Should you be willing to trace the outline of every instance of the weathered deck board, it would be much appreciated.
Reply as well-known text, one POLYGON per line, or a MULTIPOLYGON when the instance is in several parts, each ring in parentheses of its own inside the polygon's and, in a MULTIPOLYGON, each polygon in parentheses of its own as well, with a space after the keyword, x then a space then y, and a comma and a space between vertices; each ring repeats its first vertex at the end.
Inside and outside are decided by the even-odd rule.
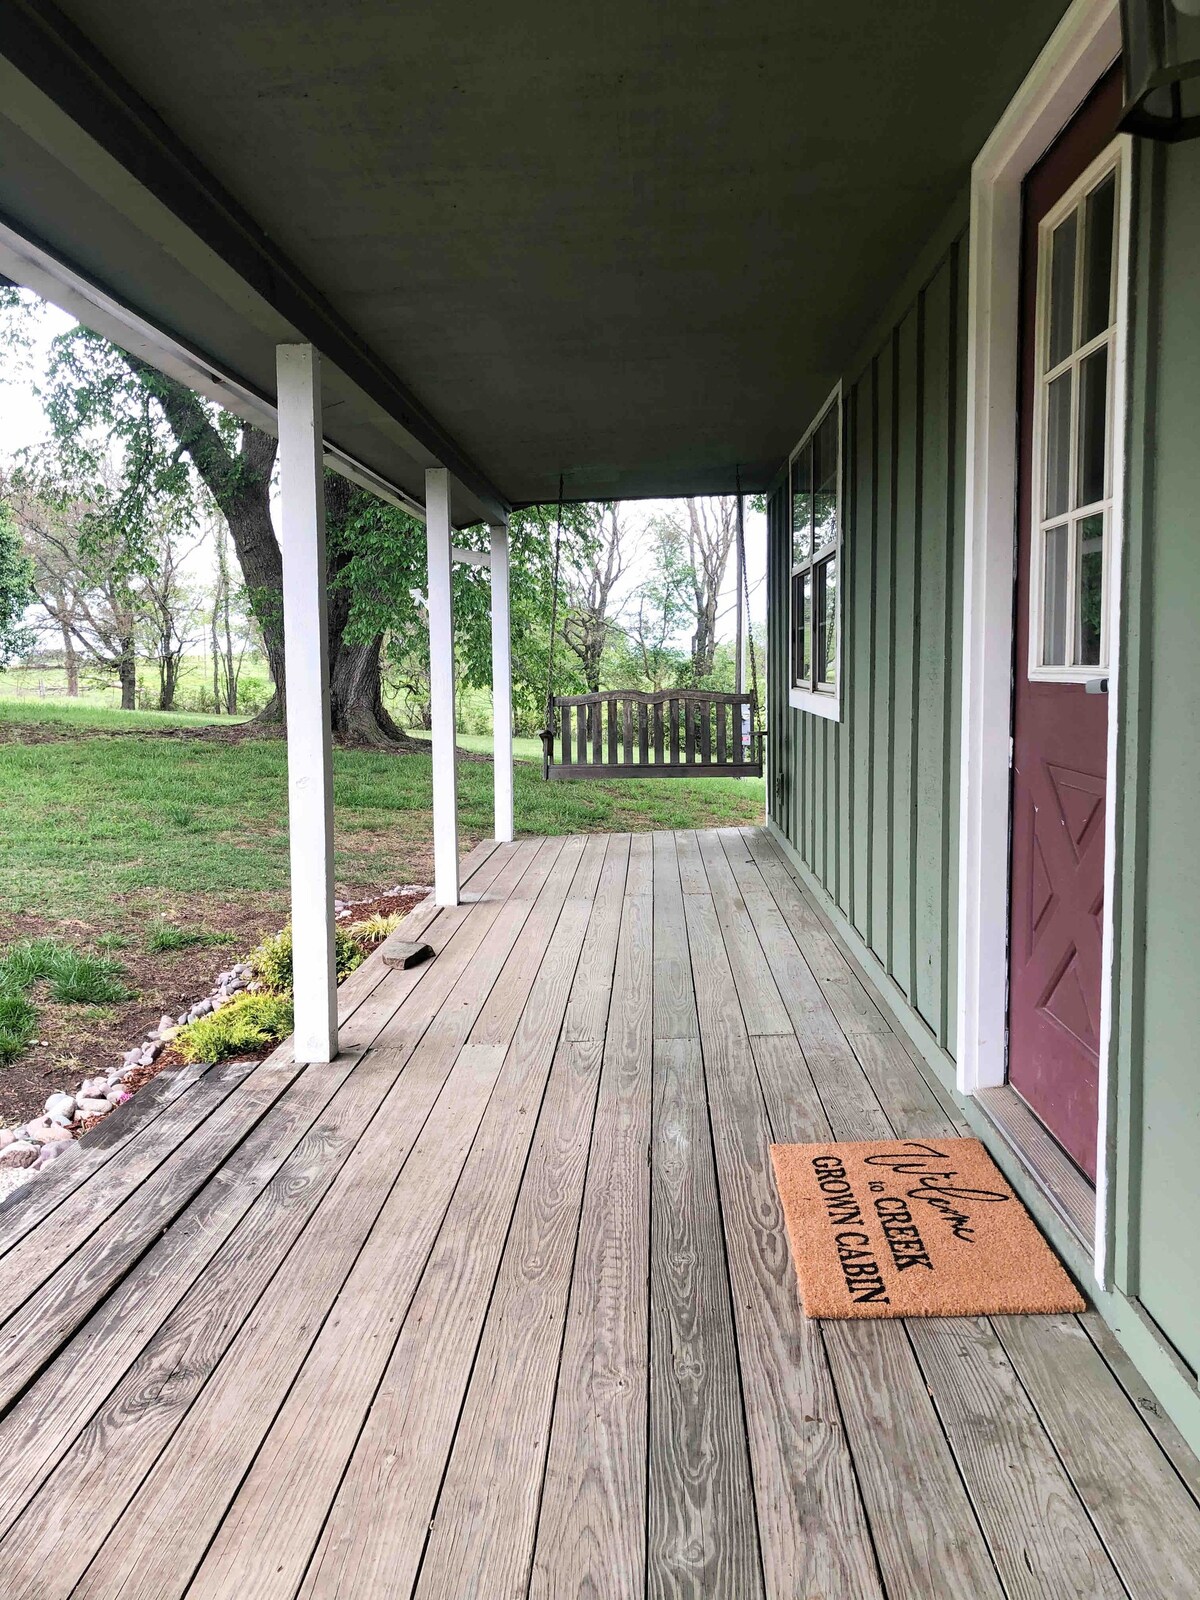
POLYGON ((596 1040, 563 1045, 550 1116, 539 1125, 466 1402, 415 1593, 419 1600, 453 1600, 465 1592, 502 1597, 526 1593, 569 1289, 601 1058, 596 1040))
POLYGON ((264 1067, 165 1079, 29 1188, 30 1209, 0 1209, 0 1369, 11 1401, 0 1419, 0 1593, 8 1600, 227 1600, 644 1600, 645 1595, 777 1600, 1037 1600, 1192 1595, 1200 1562, 1200 1470, 1092 1317, 816 1324, 802 1316, 767 1152, 771 1138, 944 1137, 963 1130, 772 840, 752 829, 480 846, 468 860, 469 899, 453 910, 422 903, 408 920, 438 958, 408 972, 369 962, 339 992, 344 1053, 333 1066, 297 1069, 286 1046, 264 1067))
MULTIPOLYGON (((770 1130, 754 1060, 712 900, 689 895, 687 909, 692 961, 706 976, 698 998, 712 1128, 733 1291, 766 1591, 771 1600, 786 1600, 794 1594, 853 1594, 867 1600, 880 1592, 870 1537, 818 1327, 799 1313, 791 1259, 769 1161, 770 1130)), ((766 1036, 763 1048, 772 1052, 779 1036, 766 1036)))
POLYGON ((653 1600, 682 1600, 699 1593, 717 1600, 754 1600, 763 1590, 733 1325, 704 1088, 704 1068, 698 1040, 656 1039, 654 1045, 653 1179, 649 1436, 648 1595, 653 1600))
POLYGON ((577 1594, 612 1600, 644 1593, 647 1449, 649 1215, 653 996, 651 874, 642 838, 631 849, 607 1035, 535 1548, 530 1593, 546 1600, 577 1594))

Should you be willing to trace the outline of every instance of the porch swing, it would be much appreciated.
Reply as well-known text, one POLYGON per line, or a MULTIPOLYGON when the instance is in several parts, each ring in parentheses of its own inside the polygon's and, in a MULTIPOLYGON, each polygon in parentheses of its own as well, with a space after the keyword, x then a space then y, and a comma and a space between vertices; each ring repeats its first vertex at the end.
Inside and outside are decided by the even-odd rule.
POLYGON ((560 566, 563 512, 563 485, 560 477, 548 660, 546 725, 541 734, 545 780, 552 781, 602 777, 643 778, 762 776, 765 732, 761 727, 756 693, 757 673, 754 640, 749 628, 749 600, 739 471, 737 511, 738 621, 738 676, 740 681, 743 616, 749 649, 751 690, 728 693, 696 689, 673 689, 649 692, 621 689, 578 695, 556 695, 554 666, 560 584, 560 566))

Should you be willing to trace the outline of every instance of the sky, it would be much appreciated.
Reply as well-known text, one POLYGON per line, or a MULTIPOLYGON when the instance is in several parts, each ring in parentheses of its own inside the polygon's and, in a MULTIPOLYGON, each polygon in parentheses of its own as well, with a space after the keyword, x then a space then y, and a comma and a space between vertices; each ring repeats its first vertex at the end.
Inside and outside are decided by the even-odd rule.
MULTIPOLYGON (((9 465, 20 451, 35 446, 48 436, 48 427, 36 389, 39 376, 45 369, 49 345, 54 336, 72 326, 74 318, 46 303, 33 328, 32 346, 26 358, 17 362, 8 351, 0 348, 0 465, 9 465)), ((650 541, 640 537, 652 519, 670 509, 672 501, 642 500, 625 502, 622 517, 629 531, 628 544, 631 554, 617 595, 625 600, 650 576, 650 541)), ((747 502, 745 520, 751 615, 757 625, 765 622, 765 585, 763 581, 766 537, 765 516, 752 510, 747 502)), ((721 600, 718 627, 719 639, 733 639, 735 626, 736 572, 732 558, 721 600)), ((192 578, 204 584, 210 580, 213 566, 212 542, 204 541, 190 564, 192 578)), ((685 644, 685 636, 675 642, 685 644)))

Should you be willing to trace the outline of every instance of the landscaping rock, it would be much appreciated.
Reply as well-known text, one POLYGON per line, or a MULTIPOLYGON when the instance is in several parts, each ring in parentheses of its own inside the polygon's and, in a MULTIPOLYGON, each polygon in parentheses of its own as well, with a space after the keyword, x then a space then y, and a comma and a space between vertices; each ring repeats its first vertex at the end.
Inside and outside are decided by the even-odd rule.
POLYGON ((130 1100, 132 1096, 129 1090, 122 1087, 116 1087, 110 1089, 107 1094, 108 1102, 114 1107, 125 1103, 130 1100))
POLYGON ((160 1018, 157 1031, 160 1037, 164 1035, 164 1030, 170 1030, 175 1026, 173 1017, 163 1014, 160 1018))
POLYGON ((78 1101, 77 1114, 81 1119, 99 1116, 106 1114, 110 1108, 108 1100, 100 1096, 81 1096, 78 1101))
POLYGON ((100 1076, 86 1079, 81 1083, 78 1093, 78 1099, 96 1098, 102 1096, 106 1083, 105 1077, 100 1076))
POLYGON ((0 1170, 30 1167, 38 1157, 39 1147, 31 1141, 17 1140, 0 1150, 0 1170))
POLYGON ((56 1125, 48 1116, 33 1120, 27 1124, 25 1131, 28 1140, 39 1145, 49 1142, 56 1130, 56 1125))
POLYGON ((36 1169, 31 1168, 23 1169, 15 1168, 8 1170, 0 1170, 0 1199, 6 1198, 10 1194, 34 1178, 36 1169))
POLYGON ((122 1060, 124 1066, 129 1067, 138 1064, 143 1051, 142 1047, 138 1047, 124 1052, 122 1060))
POLYGON ((14 1131, 9 1127, 0 1128, 0 1150, 14 1141, 15 1137, 14 1131))
POLYGON ((189 1019, 193 1021, 210 1013, 213 1009, 214 1003, 212 998, 208 997, 198 1002, 191 1009, 189 1013, 189 1019))
POLYGON ((41 1170, 63 1155, 74 1141, 68 1136, 66 1141, 57 1141, 44 1144, 34 1164, 34 1170, 41 1170))
POLYGON ((69 1122, 76 1108, 76 1101, 73 1095, 63 1092, 57 1092, 50 1095, 45 1104, 45 1111, 48 1116, 56 1120, 69 1122))

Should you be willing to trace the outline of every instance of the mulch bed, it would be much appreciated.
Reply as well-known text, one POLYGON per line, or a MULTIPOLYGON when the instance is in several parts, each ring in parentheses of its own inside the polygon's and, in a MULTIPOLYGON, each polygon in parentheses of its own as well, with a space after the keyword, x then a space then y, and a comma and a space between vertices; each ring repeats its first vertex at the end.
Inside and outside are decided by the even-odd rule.
POLYGON ((114 931, 130 941, 126 947, 108 952, 121 964, 128 987, 136 993, 133 1000, 96 1006, 56 1004, 38 987, 31 997, 38 1011, 36 1042, 0 1072, 0 1124, 15 1125, 39 1114, 49 1093, 58 1089, 72 1091, 83 1078, 111 1072, 124 1052, 140 1042, 165 1012, 175 1016, 211 990, 216 973, 241 959, 263 936, 276 930, 286 918, 276 897, 230 898, 208 896, 172 897, 169 903, 151 908, 126 902, 113 907, 112 919, 104 925, 79 919, 55 920, 28 915, 0 916, 0 950, 29 937, 52 936, 81 949, 94 949, 97 936, 114 931), (234 934, 230 944, 195 946, 153 953, 144 948, 149 925, 159 917, 183 928, 205 928, 234 934))
MULTIPOLYGON (((83 1078, 110 1073, 125 1051, 139 1044, 165 1013, 174 1016, 211 992, 217 972, 242 959, 263 937, 276 931, 287 919, 286 902, 275 896, 225 898, 204 895, 189 899, 173 896, 169 905, 151 908, 126 902, 115 907, 113 920, 104 926, 77 919, 58 921, 28 915, 0 917, 0 949, 24 939, 51 935, 86 950, 102 932, 117 932, 129 940, 126 948, 112 951, 136 997, 129 1001, 95 1007, 56 1004, 36 990, 32 996, 38 1012, 37 1041, 0 1072, 0 1125, 14 1126, 39 1115, 49 1094, 57 1089, 73 1092, 83 1078), (143 949, 147 928, 159 916, 178 927, 211 929, 234 934, 234 942, 153 953, 143 949)), ((371 895, 368 885, 346 893, 365 897, 352 899, 338 919, 342 927, 375 915, 405 915, 429 893, 424 887, 371 895)), ((168 1047, 152 1067, 138 1069, 126 1085, 133 1091, 180 1057, 168 1047)))
POLYGON ((428 888, 423 887, 406 890, 400 893, 386 893, 373 898, 349 903, 337 919, 349 925, 376 916, 406 915, 429 894, 428 888))

